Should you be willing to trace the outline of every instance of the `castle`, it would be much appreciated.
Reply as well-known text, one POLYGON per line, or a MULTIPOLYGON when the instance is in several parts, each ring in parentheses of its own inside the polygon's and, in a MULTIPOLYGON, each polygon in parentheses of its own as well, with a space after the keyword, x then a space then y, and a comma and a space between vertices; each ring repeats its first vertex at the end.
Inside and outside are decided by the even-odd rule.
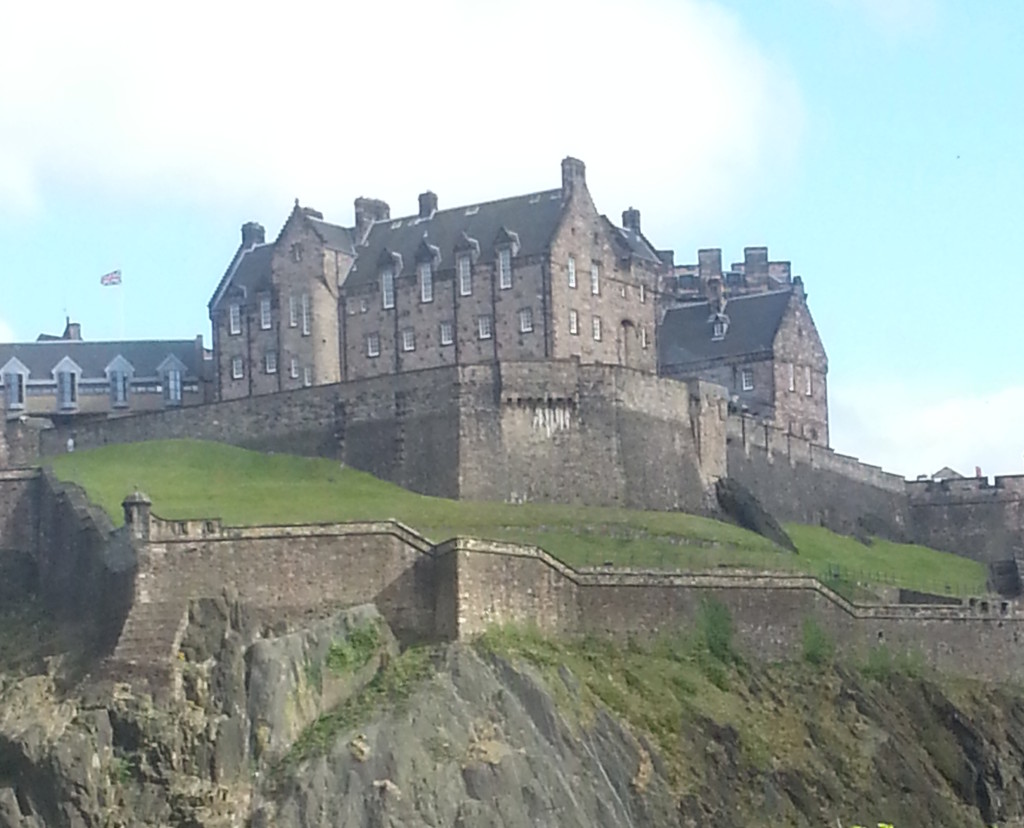
POLYGON ((672 250, 657 249, 643 234, 639 209, 625 209, 620 227, 598 212, 587 187, 584 162, 568 157, 561 164, 561 188, 442 210, 435 192, 420 193, 417 214, 392 219, 389 204, 377 199, 356 198, 352 228, 326 222, 319 211, 296 204, 275 241, 267 243, 263 226, 251 221, 242 226, 242 241, 209 303, 218 398, 223 400, 449 366, 572 360, 581 365, 613 365, 674 378, 707 380, 726 387, 735 404, 820 445, 828 445, 826 356, 807 306, 801 279, 792 279, 788 262, 769 262, 766 248, 747 248, 743 262, 723 274, 720 250, 700 250, 698 266, 676 266, 672 250))

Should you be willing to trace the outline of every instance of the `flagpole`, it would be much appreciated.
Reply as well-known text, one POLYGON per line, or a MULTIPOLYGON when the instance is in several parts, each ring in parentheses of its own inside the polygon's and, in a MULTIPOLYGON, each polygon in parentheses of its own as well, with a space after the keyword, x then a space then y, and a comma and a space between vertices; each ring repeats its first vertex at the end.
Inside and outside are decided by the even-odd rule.
MULTIPOLYGON (((123 343, 125 339, 125 325, 124 302, 124 291, 123 278, 122 281, 118 286, 120 323, 120 339, 123 343)), ((120 266, 117 270, 120 271, 120 266)))

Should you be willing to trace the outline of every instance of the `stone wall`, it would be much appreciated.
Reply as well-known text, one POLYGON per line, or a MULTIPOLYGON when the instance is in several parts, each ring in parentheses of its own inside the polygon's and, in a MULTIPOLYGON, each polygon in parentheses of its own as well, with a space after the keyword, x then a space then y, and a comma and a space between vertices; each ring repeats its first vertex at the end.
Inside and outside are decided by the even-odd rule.
POLYGON ((38 495, 40 484, 40 475, 37 470, 0 470, 0 554, 14 552, 36 554, 37 548, 37 536, 39 524, 38 495))
POLYGON ((36 498, 38 513, 38 541, 36 559, 40 595, 49 609, 60 621, 82 627, 90 631, 90 638, 98 653, 110 653, 120 633, 132 603, 135 566, 135 553, 125 530, 115 530, 105 512, 91 503, 80 486, 58 482, 48 471, 40 475, 36 498))
POLYGON ((858 530, 908 541, 913 535, 904 479, 867 464, 748 417, 730 417, 728 424, 728 474, 745 485, 761 499, 766 508, 780 520, 823 525, 839 532, 850 533, 858 530))
POLYGON ((915 481, 907 483, 915 539, 922 544, 956 553, 988 563, 1010 558, 1024 559, 1024 476, 996 476, 991 484, 988 478, 968 478, 937 481, 915 481))
POLYGON ((974 601, 968 606, 859 606, 851 604, 810 576, 757 573, 675 573, 614 570, 572 570, 538 549, 459 539, 446 546, 458 558, 459 635, 471 635, 494 623, 526 623, 554 633, 650 636, 694 627, 706 599, 718 601, 730 611, 738 646, 748 658, 771 660, 801 658, 805 623, 813 619, 844 655, 863 659, 874 646, 885 645, 891 652, 913 654, 941 671, 996 680, 1024 679, 1024 613, 1017 604, 974 601))
POLYGON ((0 422, 0 469, 19 468, 34 465, 38 460, 39 454, 40 430, 33 425, 17 420, 10 420, 5 423, 0 422))

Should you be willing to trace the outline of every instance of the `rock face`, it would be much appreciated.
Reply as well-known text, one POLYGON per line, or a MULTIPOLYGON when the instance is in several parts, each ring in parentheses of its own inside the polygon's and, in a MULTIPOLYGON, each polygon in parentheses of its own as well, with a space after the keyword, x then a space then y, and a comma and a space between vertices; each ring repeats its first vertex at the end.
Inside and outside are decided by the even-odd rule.
MULTIPOLYGON (((183 646, 181 698, 158 707, 121 686, 88 685, 62 690, 52 662, 48 673, 0 679, 0 828, 81 828, 125 826, 200 828, 379 828, 517 828, 521 826, 640 828, 745 828, 756 825, 814 826, 892 823, 899 828, 1024 826, 1024 696, 1015 688, 954 685, 893 672, 873 679, 846 668, 719 666, 729 674, 704 708, 693 707, 667 734, 646 735, 658 723, 617 715, 594 699, 593 689, 616 667, 593 662, 587 674, 572 671, 556 656, 540 664, 497 654, 496 650, 465 643, 400 653, 374 607, 358 607, 294 630, 268 631, 227 598, 194 604, 183 646), (768 748, 753 752, 744 732, 720 712, 727 693, 741 709, 755 711, 768 748)), ((620 710, 630 707, 628 693, 617 700, 620 710)))

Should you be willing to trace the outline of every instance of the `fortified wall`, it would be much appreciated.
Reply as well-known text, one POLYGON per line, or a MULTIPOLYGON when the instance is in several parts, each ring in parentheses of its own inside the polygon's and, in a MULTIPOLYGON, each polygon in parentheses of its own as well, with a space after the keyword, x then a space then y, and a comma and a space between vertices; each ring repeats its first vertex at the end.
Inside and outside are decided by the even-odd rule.
MULTIPOLYGON (((95 578, 84 583, 92 600, 105 593, 123 613, 118 637, 108 640, 108 672, 115 678, 146 681, 154 689, 173 687, 178 650, 185 634, 191 600, 218 597, 225 588, 267 625, 299 624, 342 607, 374 602, 403 641, 440 641, 470 638, 495 623, 531 624, 553 634, 657 635, 692 628, 706 599, 715 598, 731 611, 739 645, 751 658, 780 659, 801 657, 804 623, 813 618, 846 654, 862 657, 881 643, 895 652, 914 652, 941 670, 997 680, 1024 680, 1024 614, 1011 602, 972 601, 969 605, 856 606, 808 576, 741 572, 682 573, 601 568, 577 571, 536 548, 460 537, 437 545, 399 524, 390 522, 232 528, 215 519, 168 521, 153 515, 148 499, 138 493, 125 500, 126 526, 108 536, 113 544, 130 539, 135 563, 129 580, 114 571, 105 585, 95 578)), ((48 550, 52 565, 44 568, 44 580, 54 581, 61 592, 61 556, 69 556, 72 570, 84 550, 61 546, 48 550)), ((65 538, 89 519, 73 510, 60 516, 65 538)))
MULTIPOLYGON (((518 502, 547 501, 701 512, 713 507, 713 482, 726 474, 747 485, 779 519, 822 524, 832 529, 920 542, 990 563, 1024 556, 1024 485, 1020 478, 997 478, 994 485, 970 479, 939 484, 913 483, 749 417, 729 413, 724 389, 711 383, 667 379, 619 366, 586 365, 570 360, 495 363, 444 367, 76 425, 75 444, 81 448, 146 440, 188 437, 215 440, 250 448, 332 458, 416 491, 444 497, 518 502)), ((64 452, 68 433, 60 428, 34 434, 44 455, 64 452)))

